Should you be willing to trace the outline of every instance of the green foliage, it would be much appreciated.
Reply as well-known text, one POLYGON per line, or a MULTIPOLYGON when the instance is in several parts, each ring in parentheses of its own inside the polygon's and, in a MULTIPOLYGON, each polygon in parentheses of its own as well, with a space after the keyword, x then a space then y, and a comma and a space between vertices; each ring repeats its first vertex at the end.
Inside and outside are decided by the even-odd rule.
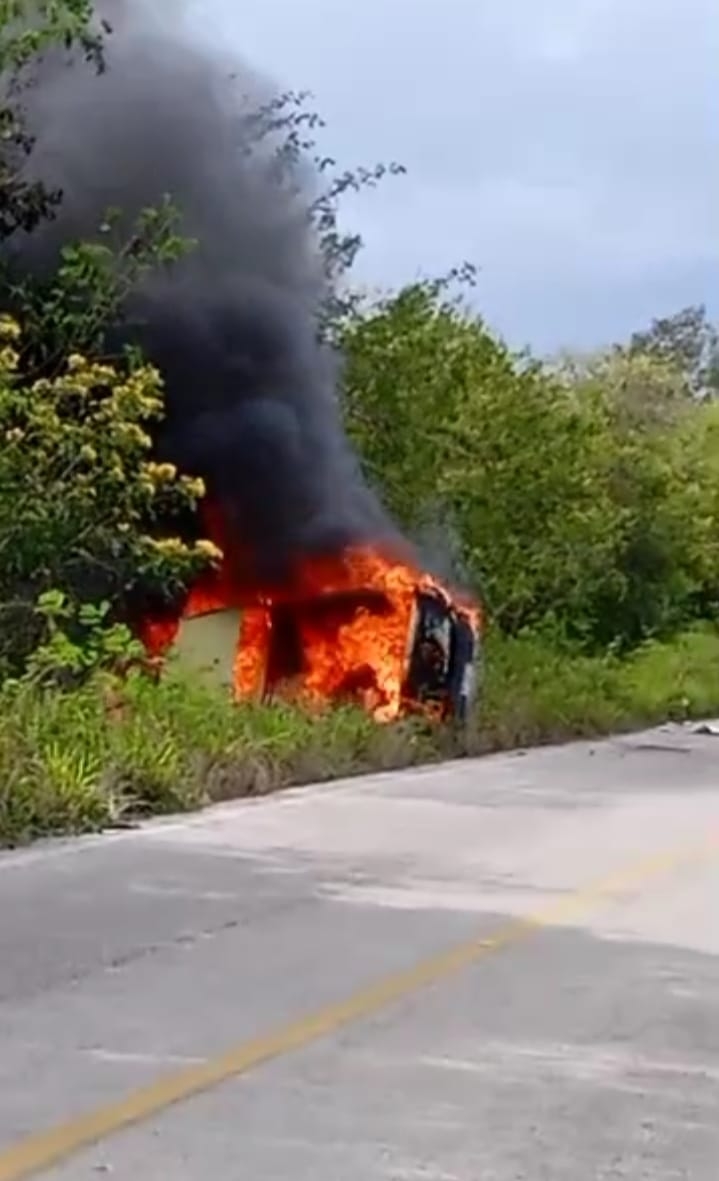
POLYGON ((383 488, 390 506, 409 530, 417 530, 428 513, 439 515, 459 534, 464 564, 500 626, 511 632, 553 614, 581 630, 588 589, 603 586, 613 578, 611 559, 620 523, 606 486, 605 423, 600 409, 574 401, 563 387, 532 364, 513 356, 477 319, 446 299, 443 286, 415 285, 347 323, 343 339, 348 357, 345 386, 346 422, 365 460, 368 475, 383 488))
POLYGON ((494 621, 508 634, 540 625, 595 647, 630 647, 648 636, 666 634, 719 604, 717 556, 719 493, 717 412, 713 403, 696 401, 689 378, 673 358, 638 346, 587 359, 564 357, 557 365, 541 367, 513 354, 456 300, 448 299, 446 283, 414 285, 344 320, 346 421, 371 478, 382 490, 390 507, 408 529, 420 534, 426 519, 442 522, 472 583, 485 600, 494 621))
POLYGON ((115 674, 122 668, 140 664, 146 657, 143 645, 137 639, 126 623, 107 624, 111 614, 111 605, 107 600, 99 604, 89 603, 73 604, 63 593, 55 589, 39 595, 35 613, 44 623, 45 641, 37 646, 27 659, 24 682, 40 686, 51 686, 63 681, 81 681, 90 675, 103 670, 115 674))
MULTIPOLYGON (((133 354, 114 359, 112 364, 89 360, 106 354, 106 333, 122 312, 127 293, 152 269, 176 262, 193 244, 179 236, 179 215, 167 197, 155 210, 109 211, 95 241, 70 244, 61 253, 55 273, 33 280, 2 273, 4 315, 0 332, 0 676, 26 674, 34 680, 77 678, 105 665, 131 645, 126 622, 149 602, 175 597, 217 554, 205 544, 187 546, 167 533, 178 514, 194 509, 204 490, 199 483, 151 460, 151 432, 164 411, 160 376, 133 354)), ((0 66, 5 104, 0 111, 0 241, 19 228, 30 231, 53 214, 61 195, 24 181, 22 163, 34 145, 24 128, 22 96, 45 55, 79 48, 94 69, 103 70, 103 38, 111 29, 95 19, 90 0, 8 0, 0 5, 0 66)))
POLYGON ((103 68, 102 33, 110 30, 106 25, 99 29, 93 28, 93 6, 90 0, 0 0, 0 76, 2 80, 2 97, 0 101, 0 242, 12 236, 18 229, 31 231, 44 219, 52 215, 62 196, 57 190, 50 190, 40 181, 27 180, 23 174, 23 162, 32 150, 33 140, 26 130, 22 102, 23 89, 32 82, 32 68, 43 55, 59 47, 69 49, 79 45, 87 60, 99 71, 103 68))
POLYGON ((173 673, 156 685, 137 672, 120 684, 112 676, 100 675, 65 693, 26 681, 0 687, 0 844, 11 845, 52 833, 92 831, 110 825, 127 824, 144 815, 194 808, 212 800, 264 793, 294 784, 549 741, 559 741, 578 735, 589 737, 673 718, 679 720, 712 714, 719 703, 719 634, 710 629, 686 632, 669 643, 647 642, 629 661, 613 656, 587 657, 534 633, 508 639, 494 631, 489 638, 487 695, 480 715, 468 730, 459 732, 407 722, 378 727, 359 711, 338 710, 313 718, 297 709, 280 705, 267 708, 233 704, 222 694, 173 673))
POLYGON ((695 401, 685 378, 674 365, 653 353, 617 352, 572 366, 567 388, 581 403, 601 404, 605 414, 608 488, 613 504, 620 514, 621 525, 613 558, 617 575, 611 595, 601 590, 596 599, 596 637, 599 642, 621 641, 625 646, 637 643, 646 635, 667 634, 696 616, 716 596, 717 578, 716 557, 719 439, 711 424, 717 422, 715 405, 695 401))
POLYGON ((52 626, 63 619, 73 635, 91 636, 101 622, 80 604, 112 602, 112 613, 103 611, 102 622, 113 624, 124 619, 139 595, 175 595, 217 555, 213 548, 203 541, 189 546, 175 538, 163 536, 163 523, 185 508, 194 508, 204 491, 200 483, 150 459, 151 440, 147 430, 163 411, 160 377, 151 367, 137 367, 127 372, 71 355, 63 372, 52 378, 40 378, 27 387, 18 376, 18 328, 6 318, 0 326, 4 347, 0 353, 0 608, 4 622, 0 634, 0 668, 19 673, 36 645, 48 637, 52 626))
POLYGON ((474 742, 474 750, 500 749, 606 734, 670 720, 679 722, 715 714, 719 703, 719 634, 715 626, 705 625, 679 633, 669 641, 647 641, 626 658, 613 654, 587 655, 535 632, 508 639, 497 634, 490 639, 488 654, 488 692, 480 715, 479 740, 474 742))
POLYGON ((159 206, 141 210, 128 233, 123 231, 121 210, 108 210, 104 223, 98 228, 99 240, 69 244, 61 250, 57 270, 44 280, 18 281, 10 284, 7 293, 9 304, 22 317, 23 337, 22 369, 26 372, 52 373, 72 351, 101 357, 105 351, 107 329, 116 322, 131 291, 150 273, 173 264, 194 248, 195 242, 180 234, 181 216, 167 195, 159 206))
POLYGON ((18 71, 30 64, 50 48, 60 45, 68 49, 78 43, 97 65, 102 62, 100 36, 92 27, 94 5, 91 0, 0 0, 0 71, 18 71))
POLYGON ((708 320, 705 305, 688 306, 672 316, 654 319, 649 329, 632 335, 629 346, 630 355, 649 356, 667 365, 683 378, 688 388, 694 396, 716 396, 719 392, 719 332, 708 320))

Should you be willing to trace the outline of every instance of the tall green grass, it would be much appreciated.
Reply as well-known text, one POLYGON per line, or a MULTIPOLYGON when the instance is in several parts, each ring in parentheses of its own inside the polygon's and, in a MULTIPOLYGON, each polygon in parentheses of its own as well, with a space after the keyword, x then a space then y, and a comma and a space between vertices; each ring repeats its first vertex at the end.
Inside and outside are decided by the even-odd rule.
POLYGON ((90 831, 151 815, 192 809, 214 800, 266 793, 286 786, 515 747, 599 735, 669 719, 679 720, 719 712, 719 632, 707 627, 682 633, 671 642, 646 644, 627 659, 579 655, 535 634, 509 639, 493 636, 488 640, 486 678, 481 708, 469 727, 461 732, 410 721, 379 727, 358 710, 336 710, 317 718, 289 706, 258 707, 234 705, 217 691, 174 675, 157 684, 138 678, 129 680, 120 692, 111 681, 99 681, 73 692, 42 691, 21 685, 0 690, 0 844, 13 845, 49 834, 90 831))

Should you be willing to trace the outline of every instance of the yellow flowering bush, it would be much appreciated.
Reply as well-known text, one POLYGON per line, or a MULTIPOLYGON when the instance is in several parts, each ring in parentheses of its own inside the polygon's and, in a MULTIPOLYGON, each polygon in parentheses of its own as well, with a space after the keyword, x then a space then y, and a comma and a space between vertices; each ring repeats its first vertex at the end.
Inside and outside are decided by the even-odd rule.
POLYGON ((195 510, 205 491, 201 481, 153 459, 151 431, 164 412, 160 373, 148 365, 117 367, 72 354, 56 377, 28 380, 20 371, 22 333, 13 318, 0 318, 0 672, 20 672, 43 636, 44 618, 35 605, 48 592, 59 592, 72 604, 109 602, 109 621, 127 622, 150 604, 180 595, 187 583, 220 556, 208 541, 187 543, 178 536, 177 520, 195 510))

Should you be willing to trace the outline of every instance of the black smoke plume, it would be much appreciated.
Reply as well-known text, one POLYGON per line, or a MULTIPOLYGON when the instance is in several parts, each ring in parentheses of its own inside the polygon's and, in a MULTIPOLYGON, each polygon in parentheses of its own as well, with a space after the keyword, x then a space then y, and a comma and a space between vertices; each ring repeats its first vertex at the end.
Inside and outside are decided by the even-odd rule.
POLYGON ((317 316, 327 292, 320 250, 306 213, 313 196, 311 171, 294 168, 292 186, 278 180, 267 147, 250 151, 245 132, 248 111, 272 98, 272 89, 242 64, 199 44, 182 24, 182 5, 150 0, 122 3, 108 1, 98 7, 114 28, 106 43, 106 70, 100 77, 84 63, 57 56, 44 63, 26 97, 30 129, 37 139, 28 168, 64 195, 56 218, 27 236, 11 239, 14 266, 27 275, 54 267, 62 244, 95 238, 109 206, 133 216, 168 193, 183 215, 182 231, 197 240, 198 247, 167 273, 158 273, 131 294, 112 343, 137 343, 166 379, 167 416, 156 441, 159 455, 205 480, 211 500, 219 506, 251 576, 262 581, 286 578, 298 558, 358 543, 400 543, 374 494, 366 485, 342 427, 336 392, 338 362, 317 340, 317 316))

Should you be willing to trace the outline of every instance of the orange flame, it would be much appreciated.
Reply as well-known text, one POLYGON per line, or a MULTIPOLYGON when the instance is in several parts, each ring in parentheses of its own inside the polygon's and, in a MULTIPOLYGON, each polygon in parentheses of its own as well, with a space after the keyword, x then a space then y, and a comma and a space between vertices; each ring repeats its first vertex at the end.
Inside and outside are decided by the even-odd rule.
MULTIPOLYGON (((405 693, 409 646, 417 591, 429 590, 450 602, 448 592, 429 576, 372 548, 359 548, 336 556, 307 559, 296 572, 291 584, 263 595, 230 584, 227 563, 192 588, 181 617, 188 618, 238 606, 243 611, 233 666, 234 696, 239 700, 278 696, 286 699, 297 696, 312 708, 321 708, 332 702, 353 701, 369 711, 377 721, 390 721, 414 706, 405 693)), ((182 618, 161 621, 144 621, 140 632, 151 657, 162 657, 177 637, 182 618)), ((468 602, 461 605, 475 626, 479 626, 479 608, 468 602)))

